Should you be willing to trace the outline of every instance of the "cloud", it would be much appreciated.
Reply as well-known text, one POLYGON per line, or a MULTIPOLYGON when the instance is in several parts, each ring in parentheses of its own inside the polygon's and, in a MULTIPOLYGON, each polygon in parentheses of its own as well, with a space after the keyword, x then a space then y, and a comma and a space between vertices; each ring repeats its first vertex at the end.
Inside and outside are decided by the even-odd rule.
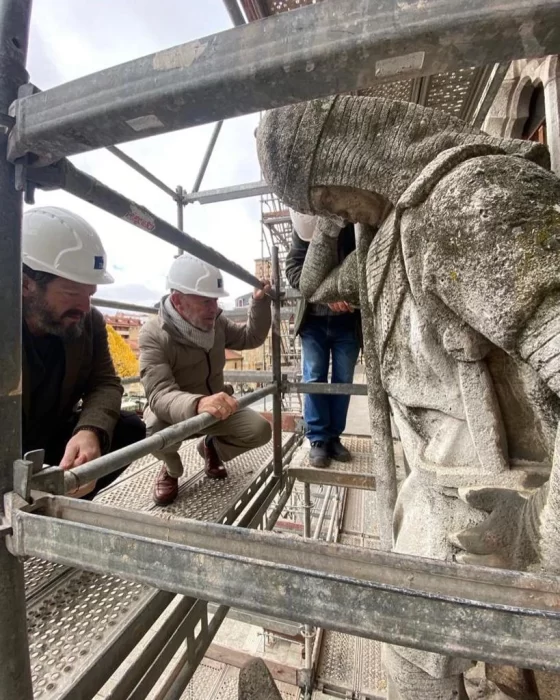
MULTIPOLYGON (((32 82, 44 89, 155 51, 230 28, 231 22, 220 0, 207 0, 203 3, 152 0, 96 0, 50 0, 35 3, 32 19, 28 67, 32 82)), ((37 192, 36 203, 61 206, 75 211, 88 219, 101 235, 116 282, 112 289, 104 289, 104 295, 140 303, 141 288, 160 296, 165 292, 165 275, 176 251, 173 247, 122 221, 61 191, 37 192)), ((184 215, 185 229, 192 236, 213 247, 252 272, 254 259, 261 256, 259 201, 254 198, 208 205, 193 204, 186 207, 184 215)), ((179 184, 189 191, 196 177, 213 125, 198 127, 127 144, 122 148, 173 189, 179 184)), ((259 115, 250 115, 228 121, 224 124, 201 188, 212 189, 260 179, 253 134, 259 115)), ((171 222, 176 224, 176 205, 173 200, 104 149, 71 158, 76 166, 171 222)), ((233 297, 247 293, 247 285, 226 275, 226 285, 233 297)))
POLYGON ((99 288, 96 296, 103 299, 123 301, 123 295, 126 295, 126 301, 141 305, 152 306, 158 302, 161 297, 159 292, 145 285, 136 283, 129 284, 116 284, 108 286, 104 286, 99 288))

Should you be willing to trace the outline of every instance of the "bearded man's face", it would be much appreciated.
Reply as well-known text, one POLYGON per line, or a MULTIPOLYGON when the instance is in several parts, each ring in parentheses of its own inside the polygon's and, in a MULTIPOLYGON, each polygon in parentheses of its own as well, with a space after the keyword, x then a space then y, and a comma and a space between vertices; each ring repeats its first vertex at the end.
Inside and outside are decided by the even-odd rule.
POLYGON ((31 279, 24 274, 22 293, 23 297, 23 316, 33 334, 51 334, 69 340, 79 337, 83 331, 86 315, 91 309, 91 296, 96 292, 96 286, 83 284, 57 277, 44 284, 31 279))

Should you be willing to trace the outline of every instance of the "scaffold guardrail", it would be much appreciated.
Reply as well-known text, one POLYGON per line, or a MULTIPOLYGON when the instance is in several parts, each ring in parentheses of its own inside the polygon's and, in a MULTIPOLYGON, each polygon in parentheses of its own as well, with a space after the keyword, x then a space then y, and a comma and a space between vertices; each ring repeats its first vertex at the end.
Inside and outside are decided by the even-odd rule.
MULTIPOLYGON (((226 610, 230 606, 441 653, 560 672, 559 578, 464 566, 243 529, 228 525, 181 520, 170 523, 149 515, 68 498, 61 494, 80 484, 108 473, 151 450, 192 435, 213 422, 206 415, 186 421, 133 445, 69 471, 42 469, 36 462, 20 460, 21 372, 21 239, 22 191, 31 199, 33 187, 61 188, 258 288, 263 284, 254 275, 181 230, 184 204, 243 194, 243 187, 213 195, 197 192, 220 127, 216 127, 191 194, 150 180, 178 202, 177 228, 73 166, 66 157, 104 146, 123 159, 115 144, 290 103, 400 79, 560 52, 560 0, 409 0, 325 2, 264 20, 266 31, 243 26, 147 56, 42 92, 31 89, 25 68, 32 0, 0 0, 0 191, 3 197, 0 218, 0 500, 0 700, 31 700, 33 695, 26 635, 24 584, 21 557, 34 556, 53 562, 140 581, 164 590, 219 603, 226 610)), ((239 400, 245 406, 266 395, 273 395, 273 456, 267 494, 253 505, 247 524, 260 520, 275 495, 286 494, 293 484, 284 467, 281 428, 281 392, 366 393, 354 384, 335 388, 289 383, 282 374, 280 337, 281 295, 278 249, 272 248, 273 311, 271 384, 239 400)), ((267 188, 263 183, 249 183, 244 194, 259 194, 267 188)), ((242 24, 231 0, 226 0, 235 23, 242 24)), ((188 682, 193 663, 180 679, 188 682)))

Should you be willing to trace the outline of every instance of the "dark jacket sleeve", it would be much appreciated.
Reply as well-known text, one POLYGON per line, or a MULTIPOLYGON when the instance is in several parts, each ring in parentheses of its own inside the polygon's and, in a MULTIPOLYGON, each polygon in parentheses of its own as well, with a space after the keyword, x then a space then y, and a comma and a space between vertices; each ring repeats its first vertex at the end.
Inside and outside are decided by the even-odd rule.
POLYGON ((302 240, 294 231, 292 235, 292 244, 286 259, 286 276, 289 283, 292 288, 299 290, 299 285, 301 273, 309 245, 309 243, 302 240))
POLYGON ((121 400, 123 389, 120 380, 115 371, 109 348, 106 328, 103 316, 94 308, 92 314, 92 332, 93 354, 92 364, 87 383, 83 396, 83 405, 75 432, 84 427, 92 427, 104 432, 107 437, 107 441, 103 448, 107 449, 110 444, 114 428, 120 415, 121 400))

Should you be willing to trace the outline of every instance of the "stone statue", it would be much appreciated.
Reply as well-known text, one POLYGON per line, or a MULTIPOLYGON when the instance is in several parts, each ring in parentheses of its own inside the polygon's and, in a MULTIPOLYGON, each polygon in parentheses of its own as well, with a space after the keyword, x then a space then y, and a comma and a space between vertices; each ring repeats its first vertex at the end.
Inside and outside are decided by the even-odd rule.
POLYGON ((238 687, 238 700, 282 700, 282 696, 277 688, 270 672, 264 661, 260 658, 253 658, 246 663, 240 671, 238 687))
MULTIPOLYGON (((526 569, 540 567, 560 573, 560 483, 560 463, 550 480, 560 408, 560 180, 550 172, 547 148, 536 143, 492 138, 449 115, 411 104, 364 97, 341 96, 273 110, 265 115, 257 134, 259 158, 265 179, 281 200, 298 212, 322 216, 310 245, 300 283, 302 294, 316 302, 346 301, 361 307, 371 426, 377 477, 381 545, 400 553, 526 569), (336 238, 341 219, 353 221, 358 232, 357 251, 337 267, 336 238), (410 469, 397 496, 390 418, 392 414, 410 469)), ((396 646, 384 649, 390 700, 443 700, 466 697, 462 674, 472 661, 396 646)))

